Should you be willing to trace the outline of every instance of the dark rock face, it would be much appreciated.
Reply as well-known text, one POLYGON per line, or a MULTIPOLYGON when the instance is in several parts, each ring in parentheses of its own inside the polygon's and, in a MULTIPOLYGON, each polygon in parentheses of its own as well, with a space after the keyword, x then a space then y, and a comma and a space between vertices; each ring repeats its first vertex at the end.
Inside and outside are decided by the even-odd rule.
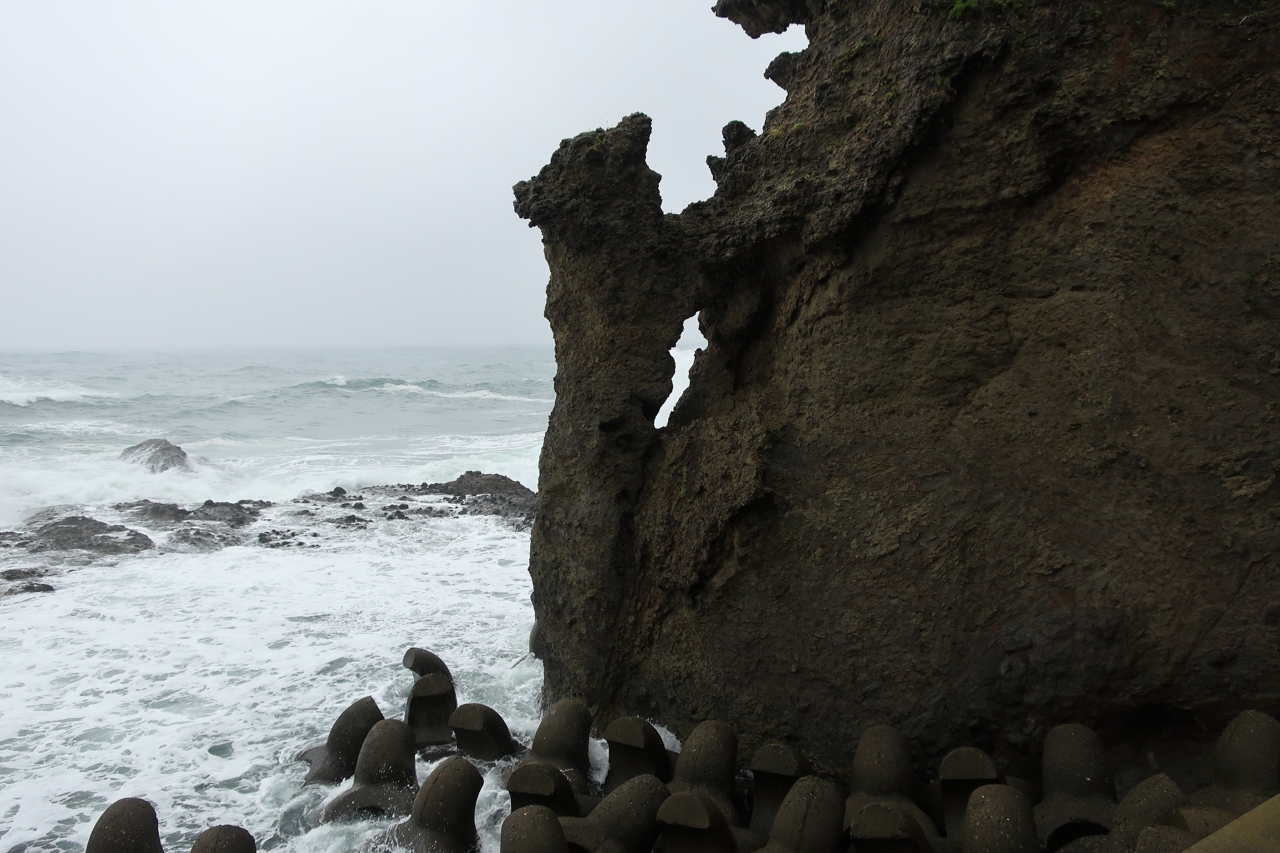
POLYGON ((35 530, 32 538, 26 544, 27 549, 34 552, 76 550, 86 551, 101 555, 116 555, 136 553, 154 548, 152 540, 143 533, 118 525, 111 525, 85 516, 70 516, 41 526, 35 530))
POLYGON ((724 157, 709 158, 718 193, 675 216, 661 214, 657 175, 644 164, 650 121, 641 115, 564 142, 538 177, 516 186, 516 211, 541 229, 551 274, 546 312, 556 337, 557 397, 544 446, 530 563, 538 628, 530 643, 545 663, 547 699, 586 695, 600 727, 621 714, 660 719, 683 735, 711 716, 733 722, 747 752, 781 737, 828 771, 849 767, 859 730, 887 722, 904 730, 927 765, 958 743, 980 744, 1013 770, 1027 765, 1053 724, 1082 721, 1114 743, 1143 721, 1180 718, 1215 730, 1242 707, 1280 711, 1280 510, 1280 10, 1256 0, 1209 0, 1197 4, 847 0, 723 0, 716 9, 754 34, 805 23, 810 48, 778 57, 766 73, 789 93, 758 136, 731 124, 724 157), (666 429, 652 427, 674 372, 668 351, 694 312, 708 341, 666 429))
POLYGON ((137 463, 145 466, 155 474, 173 468, 189 469, 187 454, 181 448, 165 439, 150 439, 125 449, 119 457, 123 460, 137 463))

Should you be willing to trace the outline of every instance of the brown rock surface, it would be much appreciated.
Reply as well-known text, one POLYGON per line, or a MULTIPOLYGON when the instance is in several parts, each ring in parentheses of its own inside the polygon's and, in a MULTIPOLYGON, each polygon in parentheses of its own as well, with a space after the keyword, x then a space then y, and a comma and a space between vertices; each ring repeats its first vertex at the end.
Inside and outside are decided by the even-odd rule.
POLYGON ((1027 766, 1049 727, 1067 720, 1091 725, 1113 743, 1143 721, 1174 716, 1216 731, 1243 707, 1280 712, 1280 487, 1280 9, 1262 0, 1051 2, 979 0, 723 0, 717 10, 754 34, 804 23, 810 48, 775 59, 766 74, 789 92, 758 137, 737 122, 726 128, 726 157, 708 159, 719 190, 677 216, 661 213, 657 176, 644 164, 650 121, 641 114, 565 142, 537 177, 516 187, 518 213, 542 230, 551 275, 546 313, 556 337, 557 398, 544 447, 530 565, 548 698, 587 696, 600 728, 623 713, 659 719, 685 736, 703 718, 732 721, 748 754, 765 741, 786 739, 827 771, 848 768, 860 730, 887 722, 903 729, 926 765, 958 743, 988 747, 1012 769, 1027 766), (667 352, 695 311, 708 340, 667 428, 652 426, 675 369, 667 352))

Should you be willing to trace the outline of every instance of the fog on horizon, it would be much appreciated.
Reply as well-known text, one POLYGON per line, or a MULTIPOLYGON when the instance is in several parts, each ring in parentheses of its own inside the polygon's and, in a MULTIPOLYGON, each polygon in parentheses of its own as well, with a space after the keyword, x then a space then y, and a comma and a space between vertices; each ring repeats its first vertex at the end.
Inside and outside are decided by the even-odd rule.
POLYGON ((736 118, 757 129, 785 93, 761 75, 773 55, 806 46, 800 28, 755 40, 709 11, 710 0, 625 4, 569 0, 552 4, 492 2, 478 13, 464 5, 400 0, 203 0, 179 4, 142 0, 105 4, 73 0, 59 3, 7 3, 0 14, 0 351, 154 349, 256 346, 548 344, 551 336, 542 314, 547 273, 538 234, 513 214, 511 186, 541 169, 561 139, 643 110, 655 119, 649 164, 661 174, 665 208, 677 210, 714 192, 704 157, 721 153, 720 127, 736 118))

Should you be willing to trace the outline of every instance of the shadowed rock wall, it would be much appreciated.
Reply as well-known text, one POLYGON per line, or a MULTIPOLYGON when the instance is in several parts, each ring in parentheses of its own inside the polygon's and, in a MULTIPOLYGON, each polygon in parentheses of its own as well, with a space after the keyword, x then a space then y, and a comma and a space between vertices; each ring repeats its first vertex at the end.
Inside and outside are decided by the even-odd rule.
POLYGON ((675 216, 661 214, 657 177, 643 162, 651 125, 642 114, 565 142, 539 176, 517 186, 517 212, 542 229, 551 276, 546 312, 557 340, 557 398, 544 448, 530 566, 538 625, 531 645, 545 663, 547 698, 585 695, 603 724, 620 713, 644 714, 685 734, 705 717, 732 721, 749 751, 764 740, 786 739, 829 771, 847 768, 858 733, 869 724, 900 725, 925 759, 961 742, 987 746, 1016 768, 1039 750, 1044 731, 1063 720, 1091 724, 1113 740, 1168 718, 1214 728, 1245 706, 1280 712, 1280 168, 1280 13, 1271 2, 896 2, 892 0, 722 0, 716 10, 753 34, 805 24, 811 47, 775 59, 766 74, 789 92, 758 136, 737 122, 725 128, 726 156, 709 158, 718 193, 675 216), (652 427, 674 371, 668 351, 693 312, 709 342, 666 429, 652 427))

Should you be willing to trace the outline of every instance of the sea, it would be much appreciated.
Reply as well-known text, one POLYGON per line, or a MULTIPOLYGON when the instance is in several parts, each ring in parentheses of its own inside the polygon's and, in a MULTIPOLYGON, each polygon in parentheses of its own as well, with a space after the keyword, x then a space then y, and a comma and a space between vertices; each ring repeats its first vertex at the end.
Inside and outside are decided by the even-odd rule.
MULTIPOLYGON (((364 525, 329 523, 302 500, 341 487, 353 498, 375 486, 446 482, 467 471, 502 474, 536 490, 539 452, 554 399, 554 357, 548 348, 411 348, 122 353, 0 354, 0 530, 17 536, 65 516, 84 516, 145 533, 157 546, 141 553, 100 556, 0 548, 0 577, 27 578, 0 587, 0 851, 82 851, 98 814, 118 797, 142 797, 155 805, 166 850, 187 850, 201 830, 220 823, 244 826, 263 850, 358 851, 390 820, 319 824, 322 806, 348 786, 301 786, 308 766, 294 760, 300 750, 323 741, 337 714, 357 699, 372 695, 387 718, 401 717, 413 677, 401 658, 411 645, 433 650, 451 667, 459 702, 481 702, 498 710, 518 740, 530 743, 539 718, 542 668, 527 652, 531 622, 528 525, 497 516, 432 513, 395 520, 371 505, 364 525), (205 502, 270 501, 247 527, 228 532, 220 547, 193 548, 176 539, 172 527, 141 520, 124 505, 143 500, 194 508, 205 502), (188 453, 190 468, 154 472, 119 456, 131 444, 165 438, 188 453)), ((494 853, 509 801, 502 784, 511 767, 488 764, 476 814, 483 853, 494 853)), ((601 742, 592 742, 593 767, 602 776, 607 761, 601 742)), ((415 493, 403 496, 416 508, 444 500, 415 493)), ((674 352, 683 377, 693 352, 674 352)), ((419 759, 420 780, 435 764, 419 759)))
MULTIPOLYGON (((27 534, 52 520, 79 515, 140 531, 157 546, 137 554, 95 555, 0 547, 0 577, 27 579, 0 583, 0 851, 82 851, 98 814, 115 799, 139 796, 155 805, 166 851, 186 851, 200 832, 219 823, 244 826, 262 849, 320 853, 363 850, 390 819, 320 824, 323 805, 350 786, 301 786, 308 766, 295 760, 300 750, 323 741, 337 715, 354 701, 372 695, 387 718, 401 718, 413 677, 401 662, 407 647, 429 648, 450 665, 460 703, 481 702, 498 710, 518 740, 530 744, 539 720, 542 668, 527 652, 531 623, 528 525, 498 516, 439 513, 443 498, 413 492, 402 497, 424 513, 393 520, 370 500, 362 524, 334 524, 312 498, 340 487, 353 499, 371 487, 447 482, 468 471, 502 474, 536 490, 540 447, 554 400, 555 357, 549 348, 393 348, 121 353, 0 354, 0 537, 27 534), (149 522, 126 505, 143 500, 194 508, 206 502, 270 501, 250 525, 222 532, 217 547, 190 547, 167 525, 149 522), (120 457, 124 448, 155 437, 170 440, 188 453, 189 468, 155 472, 120 457)), ((510 807, 504 784, 511 763, 481 764, 486 781, 475 810, 482 853, 497 853, 499 828, 510 807)), ((658 418, 661 425, 686 384, 697 328, 674 351, 677 387, 658 418)), ((601 780, 608 766, 603 742, 591 742, 593 773, 601 780)), ((438 762, 419 758, 418 774, 424 780, 438 762)))

